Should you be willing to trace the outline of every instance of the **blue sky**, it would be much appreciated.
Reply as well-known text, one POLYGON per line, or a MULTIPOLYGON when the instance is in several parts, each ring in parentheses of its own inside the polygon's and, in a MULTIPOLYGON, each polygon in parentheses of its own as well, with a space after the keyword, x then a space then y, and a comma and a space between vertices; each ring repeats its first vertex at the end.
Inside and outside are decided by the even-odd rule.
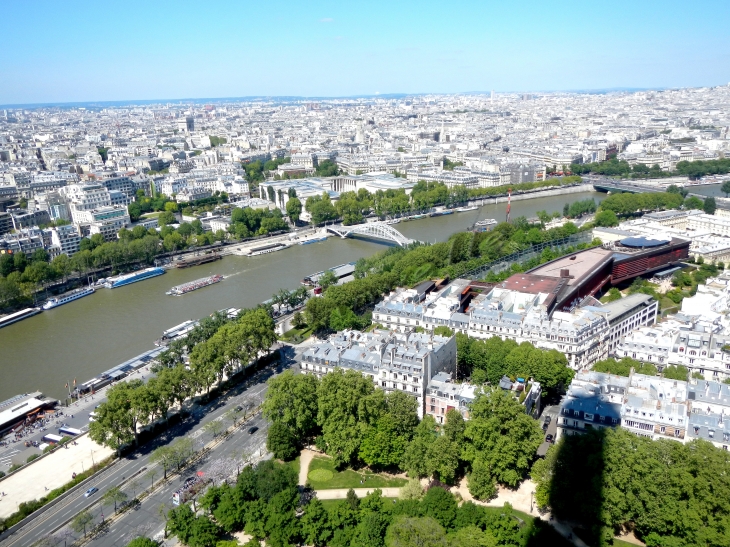
POLYGON ((115 100, 235 97, 258 95, 341 96, 383 93, 570 90, 627 87, 675 87, 717 85, 730 83, 730 1, 616 0, 609 2, 560 0, 448 1, 265 1, 238 0, 222 1, 108 0, 104 2, 3 0, 0 18, 0 47, 4 53, 0 68, 0 104, 115 100))

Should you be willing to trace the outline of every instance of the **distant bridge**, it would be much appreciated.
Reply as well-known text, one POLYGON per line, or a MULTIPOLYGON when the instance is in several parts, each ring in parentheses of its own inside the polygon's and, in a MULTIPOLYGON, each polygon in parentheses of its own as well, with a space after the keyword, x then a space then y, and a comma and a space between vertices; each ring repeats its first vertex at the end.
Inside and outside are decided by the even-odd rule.
POLYGON ((404 235, 385 222, 369 222, 371 223, 360 224, 352 226, 335 225, 331 226, 326 226, 327 230, 339 236, 344 239, 352 235, 361 235, 394 242, 402 247, 409 245, 416 241, 405 237, 404 235))
MULTIPOLYGON (((623 193, 649 193, 666 192, 666 189, 662 187, 656 187, 645 185, 641 185, 629 182, 609 181, 605 181, 603 182, 597 182, 593 184, 594 189, 600 192, 623 193)), ((686 196, 694 196, 704 200, 707 196, 690 192, 688 192, 686 196)), ((685 185, 685 190, 689 189, 685 185)))

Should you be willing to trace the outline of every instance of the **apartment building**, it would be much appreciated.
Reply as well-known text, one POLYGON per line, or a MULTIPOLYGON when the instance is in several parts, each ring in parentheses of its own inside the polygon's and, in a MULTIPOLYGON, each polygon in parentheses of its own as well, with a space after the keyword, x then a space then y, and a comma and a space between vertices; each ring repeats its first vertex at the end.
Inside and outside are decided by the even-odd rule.
POLYGON ((606 427, 621 427, 637 435, 655 440, 666 439, 685 443, 697 439, 703 439, 724 450, 728 450, 730 446, 730 424, 725 416, 730 416, 730 386, 720 382, 692 379, 686 382, 632 373, 629 378, 590 371, 581 371, 575 376, 566 396, 561 403, 557 426, 557 439, 564 435, 579 434, 591 429, 606 427))
POLYGON ((347 330, 330 336, 327 341, 316 343, 302 354, 300 365, 303 373, 314 374, 321 376, 331 372, 336 368, 356 371, 371 378, 375 386, 387 391, 398 390, 415 397, 418 401, 419 417, 423 417, 425 410, 425 394, 428 383, 438 372, 454 372, 456 364, 456 342, 453 336, 449 338, 427 334, 411 333, 401 333, 380 329, 376 329, 369 333, 347 330))
POLYGON ((69 224, 69 225, 55 227, 51 229, 51 240, 52 246, 58 249, 58 254, 65 254, 70 257, 79 251, 80 242, 81 238, 75 226, 69 224))
MULTIPOLYGON (((426 296, 409 289, 397 289, 376 305, 373 312, 373 321, 395 331, 406 332, 420 327, 431 333, 436 327, 443 326, 471 337, 485 339, 496 335, 503 339, 513 339, 519 343, 527 341, 539 348, 558 350, 565 354, 571 367, 578 370, 612 354, 623 335, 640 326, 655 324, 659 304, 648 295, 634 294, 615 302, 603 304, 591 297, 569 311, 548 311, 547 300, 555 287, 548 284, 532 283, 522 284, 519 290, 497 286, 466 301, 465 297, 469 292, 470 281, 457 280, 443 290, 426 296)), ((521 279, 526 275, 518 274, 521 279)))

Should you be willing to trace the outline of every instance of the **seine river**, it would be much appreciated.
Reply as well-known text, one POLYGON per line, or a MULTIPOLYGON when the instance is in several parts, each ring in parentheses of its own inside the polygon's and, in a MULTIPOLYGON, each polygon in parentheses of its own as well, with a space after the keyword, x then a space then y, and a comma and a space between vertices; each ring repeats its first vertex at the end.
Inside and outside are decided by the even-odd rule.
MULTIPOLYGON (((325 242, 303 246, 297 245, 280 252, 254 257, 228 256, 217 262, 187 269, 169 271, 164 275, 113 290, 101 289, 89 296, 0 329, 0 401, 20 393, 38 390, 49 396, 64 397, 66 383, 76 378, 79 384, 154 347, 153 342, 163 331, 188 319, 198 319, 217 310, 230 307, 251 307, 267 299, 280 288, 295 289, 306 275, 375 253, 386 248, 385 244, 370 240, 330 238, 325 242), (221 283, 179 297, 166 296, 165 292, 172 286, 215 273, 227 276, 221 283)), ((488 218, 505 219, 505 204, 483 206, 479 210, 397 224, 395 228, 410 238, 428 242, 444 241, 453 233, 468 228, 478 220, 488 218)), ((599 201, 606 196, 593 191, 512 202, 512 217, 523 216, 534 217, 539 210, 562 211, 563 204, 592 197, 599 201)))

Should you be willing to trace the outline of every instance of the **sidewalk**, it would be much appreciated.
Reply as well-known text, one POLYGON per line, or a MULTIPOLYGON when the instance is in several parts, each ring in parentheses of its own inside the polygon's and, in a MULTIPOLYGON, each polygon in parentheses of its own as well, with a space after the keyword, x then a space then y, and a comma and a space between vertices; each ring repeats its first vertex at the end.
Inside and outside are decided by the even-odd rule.
POLYGON ((503 507, 505 503, 509 503, 515 509, 533 516, 547 522, 559 532, 564 537, 578 547, 589 547, 583 541, 574 534, 572 528, 569 524, 555 520, 550 520, 551 516, 549 513, 541 514, 537 511, 537 507, 534 503, 533 493, 535 489, 534 483, 530 480, 526 480, 522 482, 517 490, 513 490, 498 486, 498 493, 497 497, 487 502, 482 502, 474 499, 469 492, 466 479, 465 477, 453 491, 459 493, 464 501, 471 501, 476 504, 490 506, 503 507), (571 533, 573 539, 568 539, 571 533))
MULTIPOLYGON (((354 491, 359 498, 362 498, 376 490, 381 490, 383 497, 392 498, 397 498, 400 492, 400 488, 355 488, 354 491)), ((350 489, 346 489, 321 490, 315 491, 317 498, 321 500, 335 500, 346 499, 350 489)))
POLYGON ((82 473, 92 467, 92 462, 97 463, 112 455, 115 450, 95 444, 86 434, 76 439, 78 445, 67 444, 68 449, 64 448, 57 449, 54 453, 34 462, 27 467, 0 481, 0 492, 7 494, 0 497, 0 518, 5 518, 18 510, 20 503, 40 499, 51 491, 71 481, 73 473, 82 473))

